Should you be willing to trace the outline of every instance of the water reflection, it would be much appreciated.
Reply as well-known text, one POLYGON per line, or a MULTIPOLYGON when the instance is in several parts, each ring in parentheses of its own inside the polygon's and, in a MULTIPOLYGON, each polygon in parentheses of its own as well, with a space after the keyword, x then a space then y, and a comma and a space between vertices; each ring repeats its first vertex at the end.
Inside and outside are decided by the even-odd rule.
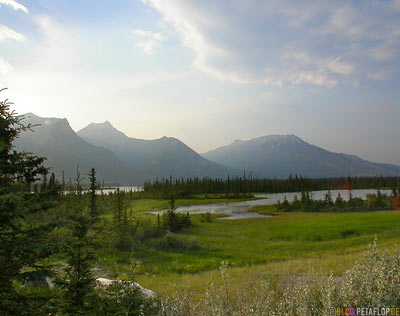
MULTIPOLYGON (((261 198, 257 200, 237 202, 216 204, 181 206, 176 209, 176 211, 182 213, 197 214, 206 213, 231 215, 232 216, 220 218, 223 219, 233 219, 256 218, 265 218, 271 216, 262 215, 255 213, 251 213, 247 212, 254 206, 277 204, 278 200, 282 202, 286 196, 287 199, 290 203, 296 195, 300 200, 301 192, 288 192, 286 193, 256 194, 256 197, 261 198)), ((353 190, 352 193, 353 198, 360 198, 365 199, 366 195, 369 194, 376 193, 376 190, 370 189, 364 189, 362 190, 353 190)), ((349 196, 349 192, 346 190, 331 190, 332 199, 335 200, 339 193, 343 199, 348 200, 349 196)), ((311 192, 313 200, 323 199, 327 191, 314 191, 311 192)), ((381 190, 382 194, 386 194, 390 195, 391 191, 389 190, 381 190)), ((154 214, 158 214, 156 211, 154 214)))

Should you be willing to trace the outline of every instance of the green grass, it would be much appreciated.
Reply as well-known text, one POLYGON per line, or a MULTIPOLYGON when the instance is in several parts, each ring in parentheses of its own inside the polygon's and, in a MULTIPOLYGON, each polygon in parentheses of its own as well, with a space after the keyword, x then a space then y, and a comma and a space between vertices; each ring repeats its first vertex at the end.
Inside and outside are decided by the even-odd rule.
MULTIPOLYGON (((150 288, 159 289, 159 284, 164 284, 160 293, 170 295, 176 285, 190 284, 190 289, 204 289, 206 279, 210 280, 222 261, 228 261, 234 268, 237 282, 246 282, 246 278, 253 276, 255 280, 263 270, 273 273, 301 272, 307 269, 320 269, 322 273, 334 272, 339 273, 353 264, 354 262, 373 240, 376 235, 382 248, 400 243, 400 213, 395 211, 335 213, 288 213, 276 212, 271 206, 261 206, 252 210, 264 214, 274 214, 273 218, 230 220, 219 220, 214 214, 212 223, 201 223, 199 215, 192 216, 194 227, 180 235, 189 239, 196 238, 201 246, 201 250, 187 251, 161 251, 153 248, 151 242, 136 248, 133 252, 117 253, 117 263, 120 274, 124 274, 129 267, 132 255, 138 264, 137 271, 138 282, 150 288)), ((132 202, 132 209, 136 215, 156 217, 145 212, 159 210, 168 207, 168 201, 146 200, 132 202)), ((176 200, 177 205, 216 203, 214 200, 176 200)))
POLYGON ((263 215, 279 215, 283 213, 279 211, 278 212, 276 205, 261 205, 259 206, 254 206, 247 212, 252 212, 257 213, 263 215))

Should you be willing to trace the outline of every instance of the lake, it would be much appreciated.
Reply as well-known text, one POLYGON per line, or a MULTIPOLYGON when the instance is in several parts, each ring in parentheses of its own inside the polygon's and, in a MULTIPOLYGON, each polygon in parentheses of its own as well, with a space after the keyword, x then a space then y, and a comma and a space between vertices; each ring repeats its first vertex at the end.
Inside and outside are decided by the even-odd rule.
POLYGON ((107 187, 102 189, 98 189, 96 190, 96 194, 104 194, 115 193, 117 190, 118 189, 121 191, 128 192, 132 191, 134 192, 143 191, 143 187, 139 186, 120 186, 118 187, 107 187))

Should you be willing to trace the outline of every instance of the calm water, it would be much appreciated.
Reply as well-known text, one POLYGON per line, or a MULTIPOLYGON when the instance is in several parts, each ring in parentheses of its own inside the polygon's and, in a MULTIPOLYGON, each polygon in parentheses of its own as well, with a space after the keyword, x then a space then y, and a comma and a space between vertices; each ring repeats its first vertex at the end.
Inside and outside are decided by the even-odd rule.
POLYGON ((110 188, 100 189, 96 190, 96 193, 99 194, 103 193, 105 194, 114 193, 118 189, 121 191, 129 192, 131 191, 135 192, 144 190, 143 189, 143 187, 139 186, 120 186, 118 187, 114 187, 110 188))
MULTIPOLYGON (((214 204, 183 206, 176 208, 177 212, 193 214, 199 214, 208 212, 214 214, 225 214, 231 216, 222 218, 220 219, 232 219, 255 218, 265 218, 271 216, 262 215, 255 213, 249 213, 248 210, 255 206, 276 204, 278 200, 283 201, 285 196, 290 203, 296 194, 300 200, 301 192, 294 193, 292 192, 289 193, 258 194, 255 196, 262 199, 257 200, 238 202, 214 204)), ((367 194, 376 193, 376 190, 366 189, 368 190, 353 190, 352 194, 354 198, 365 198, 367 194)), ((348 200, 348 190, 331 190, 333 201, 340 194, 343 199, 348 200)), ((327 191, 314 191, 312 194, 313 199, 323 199, 327 191)), ((391 191, 389 190, 381 190, 382 194, 390 195, 391 191)))

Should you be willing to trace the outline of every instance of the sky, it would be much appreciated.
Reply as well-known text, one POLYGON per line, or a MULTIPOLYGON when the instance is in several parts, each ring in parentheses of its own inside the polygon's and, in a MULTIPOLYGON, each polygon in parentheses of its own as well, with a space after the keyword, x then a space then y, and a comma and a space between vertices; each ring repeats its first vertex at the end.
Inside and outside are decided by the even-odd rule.
POLYGON ((0 0, 0 87, 8 87, 0 95, 0 99, 9 98, 18 114, 32 112, 39 116, 67 118, 72 128, 77 131, 92 122, 110 121, 115 127, 131 137, 153 139, 168 136, 176 137, 200 153, 231 143, 236 139, 245 140, 270 134, 295 134, 310 143, 332 151, 353 154, 372 161, 400 164, 400 0, 279 0, 121 0, 117 1, 95 0, 0 0))

